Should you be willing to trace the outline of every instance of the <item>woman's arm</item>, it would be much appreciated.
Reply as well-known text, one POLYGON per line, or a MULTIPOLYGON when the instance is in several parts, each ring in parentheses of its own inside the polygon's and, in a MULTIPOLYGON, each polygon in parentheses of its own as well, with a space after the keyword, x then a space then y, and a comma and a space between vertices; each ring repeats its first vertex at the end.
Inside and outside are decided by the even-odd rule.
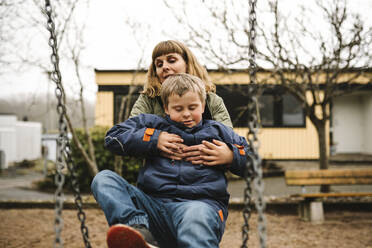
POLYGON ((143 94, 140 94, 140 95, 134 104, 130 113, 130 114, 129 118, 140 115, 141 114, 154 114, 152 103, 150 98, 143 94))
POLYGON ((208 106, 213 120, 217 121, 231 128, 233 128, 232 122, 231 121, 230 116, 222 98, 219 96, 213 93, 208 93, 207 100, 207 104, 208 106))

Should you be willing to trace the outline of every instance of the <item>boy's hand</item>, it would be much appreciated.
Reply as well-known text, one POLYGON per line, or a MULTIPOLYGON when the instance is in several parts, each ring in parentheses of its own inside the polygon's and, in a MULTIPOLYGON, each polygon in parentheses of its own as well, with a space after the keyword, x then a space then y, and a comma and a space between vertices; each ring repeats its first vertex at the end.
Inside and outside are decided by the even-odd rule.
POLYGON ((180 160, 183 158, 181 157, 182 151, 182 145, 183 140, 180 136, 162 131, 159 135, 158 139, 157 148, 161 151, 161 155, 168 158, 176 160, 180 160))
POLYGON ((207 141, 203 141, 203 146, 204 144, 206 148, 201 148, 201 152, 206 155, 201 155, 201 157, 204 161, 203 164, 209 166, 221 165, 226 164, 231 164, 233 160, 233 151, 231 151, 229 147, 223 142, 217 140, 213 140, 213 143, 207 141))
POLYGON ((201 149, 206 147, 202 144, 198 144, 200 145, 186 146, 182 148, 183 152, 182 156, 184 157, 186 161, 192 162, 192 164, 203 164, 204 161, 201 159, 201 155, 202 155, 201 149))
POLYGON ((221 165, 226 164, 230 164, 233 160, 233 153, 227 145, 223 142, 217 140, 213 140, 213 143, 207 141, 203 141, 202 144, 188 147, 183 149, 184 153, 183 156, 187 156, 186 160, 191 162, 194 164, 203 164, 209 166, 221 165))

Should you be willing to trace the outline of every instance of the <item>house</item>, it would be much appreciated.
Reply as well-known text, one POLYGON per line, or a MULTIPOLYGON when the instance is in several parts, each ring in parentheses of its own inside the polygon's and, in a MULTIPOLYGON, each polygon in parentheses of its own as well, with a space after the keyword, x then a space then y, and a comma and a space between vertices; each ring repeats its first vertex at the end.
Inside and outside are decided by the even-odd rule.
MULTIPOLYGON (((313 160, 319 157, 317 132, 314 126, 306 115, 299 101, 293 96, 278 87, 273 87, 267 90, 259 97, 260 121, 261 127, 259 133, 260 146, 259 153, 263 159, 272 160, 313 160)), ((353 94, 335 99, 330 107, 331 119, 326 128, 327 136, 328 152, 337 153, 361 153, 372 154, 372 86, 364 82, 367 86, 353 94)), ((141 89, 146 77, 146 71, 120 70, 95 70, 95 75, 98 88, 95 112, 95 125, 111 126, 118 121, 118 112, 122 97, 126 96, 130 90, 135 92, 129 104, 133 104, 141 89)), ((245 107, 247 103, 247 90, 249 82, 249 73, 245 70, 233 70, 229 72, 224 72, 216 70, 209 70, 209 75, 217 87, 217 94, 222 97, 229 112, 236 132, 243 136, 247 136, 248 115, 245 107)), ((258 78, 265 76, 265 70, 257 73, 258 78)))
POLYGON ((41 123, 36 122, 22 121, 18 121, 16 115, 12 114, 7 114, 3 113, 5 114, 0 114, 0 149, 2 156, 1 167, 0 169, 4 169, 8 168, 9 164, 13 162, 19 162, 26 159, 29 160, 37 159, 41 157, 41 137, 42 127, 41 123))

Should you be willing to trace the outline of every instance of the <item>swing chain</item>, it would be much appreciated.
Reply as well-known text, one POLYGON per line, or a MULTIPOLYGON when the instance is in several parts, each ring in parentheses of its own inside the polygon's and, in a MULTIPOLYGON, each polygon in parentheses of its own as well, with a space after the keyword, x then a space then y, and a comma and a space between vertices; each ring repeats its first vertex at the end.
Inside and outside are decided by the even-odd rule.
POLYGON ((87 226, 85 225, 86 215, 83 210, 82 205, 82 197, 81 197, 79 185, 77 179, 76 167, 71 154, 72 152, 71 147, 69 141, 66 145, 65 153, 66 163, 71 176, 71 185, 73 189, 75 198, 74 201, 76 206, 78 210, 77 216, 81 224, 80 226, 83 239, 86 248, 91 248, 91 246, 89 242, 89 234, 87 226))
POLYGON ((244 190, 244 207, 243 212, 244 224, 242 228, 243 242, 242 248, 247 248, 246 244, 249 239, 249 223, 248 223, 251 216, 252 208, 251 209, 252 201, 251 194, 252 192, 251 183, 253 172, 252 167, 253 169, 253 159, 250 155, 246 158, 248 158, 245 171, 244 177, 246 184, 246 186, 244 190))
POLYGON ((247 166, 245 175, 246 187, 244 194, 244 199, 245 207, 243 213, 245 223, 243 227, 243 241, 242 248, 247 248, 246 244, 249 238, 249 220, 251 213, 251 201, 252 189, 250 185, 253 178, 257 198, 255 201, 255 206, 258 213, 258 231, 261 248, 266 248, 266 226, 264 212, 265 206, 264 197, 263 199, 264 184, 262 178, 262 174, 261 159, 258 153, 258 151, 260 144, 258 138, 259 125, 258 116, 258 98, 257 100, 258 88, 256 78, 257 67, 256 60, 256 48, 255 44, 256 34, 256 4, 257 0, 249 0, 250 9, 249 18, 249 23, 250 27, 249 34, 249 61, 250 83, 248 90, 249 99, 248 104, 249 119, 248 124, 249 131, 247 137, 249 143, 251 148, 251 153, 248 157, 247 166))
POLYGON ((49 1, 46 1, 45 9, 48 19, 47 24, 47 28, 50 33, 49 45, 52 49, 51 61, 52 61, 54 67, 54 71, 50 75, 52 80, 54 81, 56 85, 55 94, 57 98, 57 112, 59 116, 59 136, 57 140, 57 150, 56 169, 55 182, 57 187, 55 193, 55 221, 54 219, 55 234, 54 247, 63 247, 63 242, 61 238, 61 234, 63 227, 63 223, 62 214, 64 194, 63 193, 63 187, 65 180, 65 175, 62 173, 65 168, 65 161, 63 155, 63 151, 66 143, 66 139, 65 135, 67 126, 65 124, 63 117, 65 110, 62 103, 62 99, 63 95, 62 90, 60 86, 61 78, 60 72, 58 68, 59 64, 59 58, 57 52, 57 48, 55 44, 56 40, 54 29, 55 29, 54 24, 51 17, 51 7, 49 1))
POLYGON ((66 107, 64 103, 64 92, 61 81, 61 75, 59 67, 59 61, 57 41, 55 30, 55 24, 52 18, 52 8, 49 0, 45 0, 45 13, 47 16, 47 28, 50 34, 49 42, 48 43, 52 50, 51 60, 55 70, 51 74, 51 78, 56 85, 55 95, 56 95, 58 101, 57 106, 57 112, 59 116, 59 136, 57 142, 57 154, 56 171, 55 180, 57 187, 55 194, 55 215, 56 213, 55 222, 55 230, 56 236, 54 242, 54 247, 63 247, 63 243, 61 238, 61 234, 63 226, 62 212, 64 196, 63 191, 63 186, 65 181, 65 177, 63 172, 66 164, 71 177, 71 182, 75 197, 75 204, 78 209, 78 218, 81 223, 81 230, 85 246, 91 248, 89 241, 88 229, 85 225, 86 216, 82 209, 82 200, 77 179, 76 170, 71 154, 71 149, 68 136, 68 131, 66 121, 64 118, 66 114, 66 107))

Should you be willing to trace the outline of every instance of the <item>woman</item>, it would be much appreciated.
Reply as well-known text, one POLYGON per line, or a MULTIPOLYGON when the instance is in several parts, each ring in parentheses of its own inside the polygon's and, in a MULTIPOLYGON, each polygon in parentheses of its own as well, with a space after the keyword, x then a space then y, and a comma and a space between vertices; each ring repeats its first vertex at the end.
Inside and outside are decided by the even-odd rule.
MULTIPOLYGON (((222 123, 232 128, 232 123, 228 112, 224 104, 223 99, 215 94, 216 87, 210 80, 206 69, 199 63, 194 55, 185 45, 178 41, 169 40, 158 43, 153 50, 152 57, 152 61, 147 73, 147 80, 139 98, 134 105, 130 114, 131 117, 144 113, 156 114, 161 116, 165 116, 163 105, 159 96, 161 85, 168 76, 177 73, 187 73, 201 78, 205 84, 207 93, 206 105, 203 117, 205 119, 212 119, 222 123)), ((224 164, 230 164, 233 159, 233 154, 226 144, 220 141, 210 142, 205 142, 204 145, 188 146, 183 145, 179 136, 162 131, 158 141, 158 146, 164 156, 176 160, 186 159, 194 164, 203 164, 209 166, 224 164), (179 153, 179 147, 182 147, 182 153, 179 153)))

